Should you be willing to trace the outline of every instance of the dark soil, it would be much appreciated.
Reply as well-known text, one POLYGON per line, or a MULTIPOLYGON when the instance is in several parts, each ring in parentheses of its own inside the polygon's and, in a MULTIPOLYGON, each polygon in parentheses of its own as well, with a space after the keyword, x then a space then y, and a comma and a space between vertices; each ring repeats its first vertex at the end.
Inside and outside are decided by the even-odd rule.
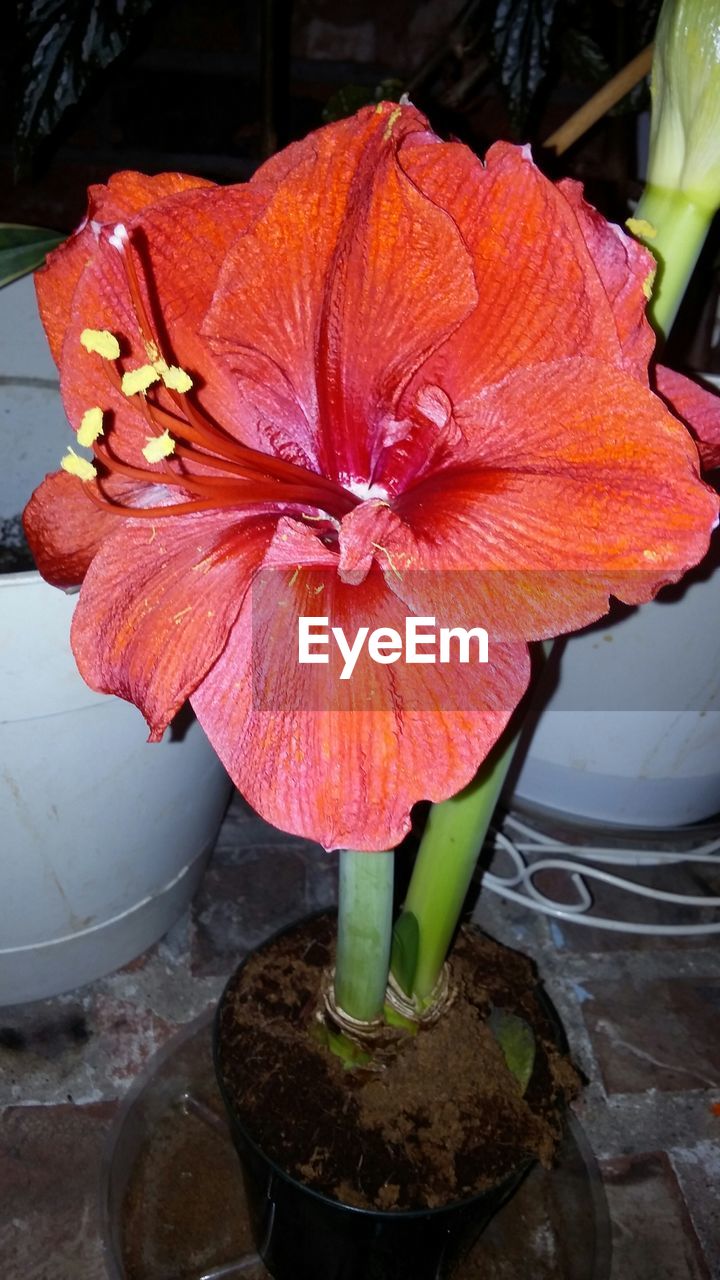
POLYGON ((367 1067, 349 1070, 317 1040, 321 983, 333 957, 335 919, 325 916, 305 922, 254 953, 231 981, 220 1011, 220 1071, 243 1126, 261 1149, 281 1167, 324 1194, 364 1208, 415 1209, 453 1202, 480 1192, 536 1158, 550 1165, 561 1133, 563 1110, 578 1088, 578 1074, 557 1046, 556 1029, 531 962, 471 928, 461 931, 451 957, 451 976, 457 999, 441 1019, 412 1036, 400 1032, 367 1067), (532 1076, 524 1097, 485 1020, 492 1005, 523 1016, 536 1030, 536 1056, 532 1076))
POLYGON ((35 569, 35 563, 25 537, 20 514, 12 517, 0 518, 0 574, 22 572, 35 569))

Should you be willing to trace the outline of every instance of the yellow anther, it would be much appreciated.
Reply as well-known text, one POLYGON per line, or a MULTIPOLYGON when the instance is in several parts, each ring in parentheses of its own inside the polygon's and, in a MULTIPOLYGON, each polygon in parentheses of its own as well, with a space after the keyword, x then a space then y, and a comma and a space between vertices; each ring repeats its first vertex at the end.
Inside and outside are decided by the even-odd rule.
POLYGON ((648 274, 644 281, 642 286, 644 295, 648 301, 652 297, 653 289, 656 276, 656 269, 652 269, 648 274))
POLYGON ((175 448, 175 442, 167 430, 161 436, 148 438, 147 442, 142 451, 144 458, 150 463, 154 463, 159 462, 173 453, 175 448))
POLYGON ((121 388, 124 395, 128 397, 148 389, 151 385, 159 380, 160 375, 153 365, 148 364, 124 373, 122 379, 121 388))
POLYGON ((158 362, 155 366, 161 377, 164 384, 168 389, 184 394, 188 392, 192 387, 193 383, 192 379, 185 370, 177 366, 168 366, 163 362, 158 362))
POLYGON ((85 482, 90 481, 96 478, 97 472, 95 466, 88 460, 78 455, 70 448, 68 452, 61 460, 61 466, 63 470, 85 482))
POLYGON ((638 238, 645 240, 652 240, 656 238, 658 233, 655 226, 645 219, 639 219, 632 217, 627 219, 625 225, 632 234, 638 238))
POLYGON ((83 330, 80 336, 80 342, 88 352, 95 353, 108 360, 117 360, 120 355, 120 348, 117 338, 107 330, 96 330, 87 328, 83 330))
POLYGON ((101 408, 95 407, 87 410, 84 414, 77 435, 77 440, 80 445, 86 447, 91 447, 96 440, 103 434, 103 413, 101 408))

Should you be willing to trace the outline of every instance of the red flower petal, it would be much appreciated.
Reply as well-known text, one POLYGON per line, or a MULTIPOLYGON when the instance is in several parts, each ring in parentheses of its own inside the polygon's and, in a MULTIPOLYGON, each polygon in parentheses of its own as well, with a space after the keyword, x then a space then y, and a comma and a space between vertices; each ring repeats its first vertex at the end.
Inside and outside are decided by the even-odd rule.
POLYGON ((272 447, 281 452, 289 441, 331 478, 365 479, 383 442, 383 423, 415 369, 460 323, 477 300, 470 258, 452 218, 421 195, 397 164, 396 151, 404 135, 426 125, 415 110, 384 105, 319 132, 293 149, 294 163, 262 217, 229 253, 203 332, 254 401, 272 447))
MULTIPOLYGON (((581 627, 607 611, 609 592, 628 603, 648 601, 662 584, 676 580, 704 555, 719 505, 714 493, 698 483, 695 450, 685 431, 635 379, 596 361, 569 360, 516 372, 465 407, 468 446, 446 470, 436 472, 396 502, 394 524, 382 530, 383 555, 377 553, 390 587, 416 611, 438 615, 445 622, 454 609, 457 625, 484 625, 497 640, 543 638, 581 627)), ((357 519, 353 511, 342 524, 357 519)))
POLYGON ((717 391, 707 389, 691 379, 661 365, 657 365, 654 370, 655 388, 666 402, 673 413, 684 421, 696 440, 703 468, 708 471, 720 466, 720 396, 717 391))
MULTIPOLYGON (((179 194, 144 210, 138 221, 142 228, 137 244, 142 259, 141 286, 150 315, 163 317, 159 337, 165 358, 186 368, 196 381, 200 401, 230 429, 241 429, 235 389, 198 335, 201 320, 208 307, 220 267, 231 241, 255 218, 263 197, 245 186, 225 189, 211 187, 179 194)), ((109 376, 108 363, 82 346, 79 338, 84 328, 107 329, 119 336, 126 368, 147 364, 147 355, 123 270, 121 256, 103 236, 77 286, 62 351, 61 384, 66 413, 77 430, 86 408, 97 405, 114 415, 113 447, 116 453, 130 462, 143 464, 140 452, 150 431, 140 396, 125 397, 109 376)), ((131 218, 126 225, 131 234, 136 222, 131 218)))
POLYGON ((227 511, 182 518, 126 523, 102 545, 87 573, 73 621, 71 640, 77 664, 86 682, 98 691, 116 694, 138 705, 151 727, 151 740, 158 740, 172 718, 219 655, 241 607, 244 595, 274 533, 275 520, 253 511, 230 519, 227 511))
MULTIPOLYGON (((109 510, 102 510, 88 495, 87 486, 62 470, 48 476, 34 492, 23 513, 23 524, 38 570, 52 585, 66 589, 80 585, 95 554, 106 537, 117 532, 122 518, 109 510)), ((119 477, 110 477, 103 481, 103 493, 117 502, 128 503, 137 497, 138 487, 119 477)), ((94 489, 98 491, 97 483, 91 482, 94 489)))
POLYGON ((611 304, 627 370, 643 380, 647 381, 647 366, 655 345, 655 335, 645 315, 649 284, 654 276, 656 265, 655 259, 647 249, 622 231, 620 227, 610 223, 584 200, 581 183, 564 179, 557 187, 574 210, 580 228, 611 304))
POLYGON ((533 164, 526 150, 498 142, 488 153, 485 166, 460 144, 444 145, 418 137, 408 139, 400 150, 400 163, 422 192, 455 218, 472 256, 479 297, 477 308, 422 371, 422 380, 440 384, 457 406, 514 369, 584 353, 618 364, 622 357, 616 324, 606 290, 593 264, 575 212, 565 195, 549 182, 533 164))
POLYGON ((82 272, 97 248, 97 233, 100 226, 129 220, 135 214, 170 195, 195 188, 214 185, 205 180, 176 173, 161 174, 152 177, 128 171, 113 175, 106 186, 97 185, 89 188, 87 216, 78 231, 48 256, 45 266, 36 273, 35 279, 41 315, 54 359, 59 365, 64 337, 71 316, 73 295, 82 272))
MULTIPOLYGON (((301 666, 298 661, 298 617, 325 616, 352 641, 359 626, 394 628, 403 636, 407 610, 388 590, 377 568, 358 587, 342 584, 334 567, 302 568, 264 570, 256 577, 224 652, 190 699, 203 727, 236 784, 265 818, 283 829, 320 840, 326 848, 349 847, 370 850, 394 847, 409 828, 411 805, 420 798, 445 799, 466 784, 499 735, 527 685, 529 666, 525 645, 497 647, 490 654, 492 666, 379 665, 364 654, 348 681, 339 680, 342 665, 333 648, 331 664, 301 666)), ((276 542, 269 563, 283 558, 276 542)))

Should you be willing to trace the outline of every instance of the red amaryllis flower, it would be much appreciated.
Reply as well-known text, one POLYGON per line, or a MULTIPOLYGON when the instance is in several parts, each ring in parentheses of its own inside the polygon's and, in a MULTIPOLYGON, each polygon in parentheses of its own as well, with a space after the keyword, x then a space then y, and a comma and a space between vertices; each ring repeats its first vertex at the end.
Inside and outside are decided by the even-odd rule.
POLYGON ((92 193, 89 218, 37 279, 42 315, 60 369, 67 417, 94 454, 93 470, 73 457, 32 496, 25 523, 41 572, 59 586, 83 582, 71 639, 81 672, 94 688, 118 694, 140 706, 156 740, 187 697, 238 786, 267 819, 335 847, 392 847, 405 831, 416 798, 444 799, 469 781, 522 695, 528 676, 527 641, 580 627, 605 612, 610 592, 631 603, 643 601, 702 557, 717 513, 717 499, 699 480, 695 445, 646 384, 651 340, 643 317, 650 258, 584 206, 577 188, 550 185, 522 149, 498 143, 483 164, 460 144, 442 144, 414 108, 384 104, 321 131, 273 158, 248 185, 223 189, 185 177, 121 174, 92 193), (298 618, 320 615, 351 639, 359 627, 402 629, 408 616, 434 617, 439 626, 483 626, 491 636, 487 666, 450 665, 361 660, 350 680, 338 680, 340 667, 298 664, 298 618))

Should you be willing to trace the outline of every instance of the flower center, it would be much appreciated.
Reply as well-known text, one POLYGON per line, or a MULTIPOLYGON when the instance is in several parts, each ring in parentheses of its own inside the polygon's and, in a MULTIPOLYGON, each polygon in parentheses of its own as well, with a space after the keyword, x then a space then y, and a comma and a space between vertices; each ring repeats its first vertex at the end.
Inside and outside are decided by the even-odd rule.
POLYGON ((348 478, 343 475, 340 478, 342 486, 361 501, 365 501, 371 499, 379 499, 383 501, 387 501, 389 496, 388 491, 382 484, 348 478))

